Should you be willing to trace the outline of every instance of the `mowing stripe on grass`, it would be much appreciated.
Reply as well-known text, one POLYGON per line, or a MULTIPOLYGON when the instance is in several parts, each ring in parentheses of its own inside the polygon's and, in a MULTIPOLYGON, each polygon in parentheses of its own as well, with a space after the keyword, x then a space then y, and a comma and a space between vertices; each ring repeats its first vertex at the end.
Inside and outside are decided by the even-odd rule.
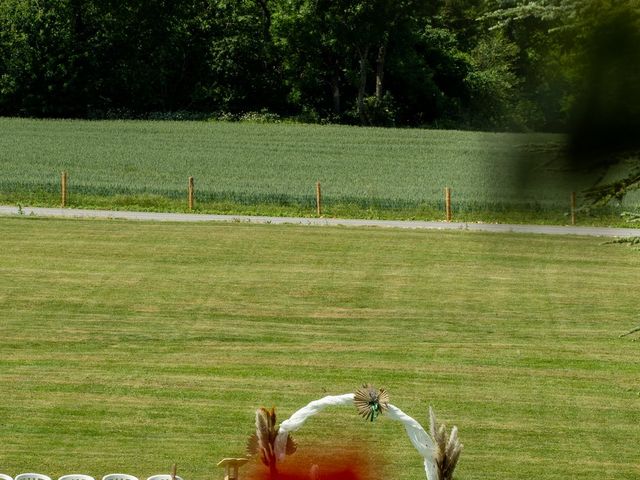
MULTIPOLYGON (((566 479, 602 476, 616 480, 640 476, 640 403, 638 343, 617 336, 637 324, 638 252, 590 238, 380 229, 312 228, 242 224, 188 224, 0 217, 0 466, 10 474, 34 469, 55 476, 78 470, 98 476, 113 471, 126 471, 142 476, 168 470, 175 461, 185 479, 198 480, 220 475, 214 464, 223 457, 242 455, 258 407, 276 405, 281 420, 306 403, 325 394, 350 391, 368 380, 388 389, 394 404, 424 424, 430 403, 445 423, 458 425, 465 448, 457 474, 464 479, 509 478, 566 479)), ((322 444, 331 443, 348 448, 359 444, 382 455, 387 466, 382 476, 396 475, 402 480, 424 478, 421 464, 400 425, 383 418, 373 424, 360 420, 354 407, 315 417, 295 436, 301 446, 296 455, 313 460, 322 456, 322 444)))

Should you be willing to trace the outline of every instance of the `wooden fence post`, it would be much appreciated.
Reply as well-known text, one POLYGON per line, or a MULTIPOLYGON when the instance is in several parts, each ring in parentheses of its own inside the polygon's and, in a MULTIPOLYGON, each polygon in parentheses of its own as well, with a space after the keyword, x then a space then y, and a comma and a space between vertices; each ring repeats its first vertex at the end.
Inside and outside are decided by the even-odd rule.
POLYGON ((194 204, 194 180, 192 176, 191 175, 188 179, 188 206, 189 210, 193 210, 194 204))
POLYGON ((321 186, 319 181, 317 181, 316 186, 316 198, 317 216, 321 217, 322 213, 322 203, 321 186))
POLYGON ((451 205, 451 191, 450 187, 445 187, 445 208, 446 222, 450 222, 452 218, 451 205))
POLYGON ((570 200, 571 208, 571 223, 572 225, 576 225, 576 193, 572 191, 570 200))
POLYGON ((65 170, 61 174, 61 207, 63 208, 67 206, 68 198, 68 174, 65 170))

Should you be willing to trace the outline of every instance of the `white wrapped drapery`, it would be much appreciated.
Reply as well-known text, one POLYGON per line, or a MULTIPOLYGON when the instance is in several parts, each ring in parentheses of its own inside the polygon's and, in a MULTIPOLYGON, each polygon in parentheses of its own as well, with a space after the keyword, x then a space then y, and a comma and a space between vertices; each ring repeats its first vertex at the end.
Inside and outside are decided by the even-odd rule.
MULTIPOLYGON (((276 456, 278 461, 282 461, 285 456, 285 450, 288 434, 301 428, 308 418, 331 406, 353 405, 354 393, 333 396, 327 396, 311 402, 297 411, 288 419, 281 423, 275 443, 276 456)), ((423 458, 426 476, 428 480, 439 480, 437 467, 435 463, 435 446, 433 440, 416 420, 409 416, 393 405, 388 404, 388 418, 399 421, 403 424, 409 438, 414 447, 423 458)))

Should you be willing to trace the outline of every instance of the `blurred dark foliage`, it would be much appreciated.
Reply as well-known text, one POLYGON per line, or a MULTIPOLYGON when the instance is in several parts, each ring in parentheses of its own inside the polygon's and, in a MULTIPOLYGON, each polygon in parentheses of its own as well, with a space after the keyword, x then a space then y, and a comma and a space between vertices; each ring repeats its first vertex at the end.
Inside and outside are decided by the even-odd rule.
POLYGON ((587 170, 609 166, 637 153, 640 149, 640 16, 635 8, 612 8, 606 11, 599 11, 599 18, 585 19, 585 23, 591 26, 586 33, 579 69, 583 75, 577 87, 576 97, 569 125, 570 142, 569 146, 570 160, 573 167, 587 170))

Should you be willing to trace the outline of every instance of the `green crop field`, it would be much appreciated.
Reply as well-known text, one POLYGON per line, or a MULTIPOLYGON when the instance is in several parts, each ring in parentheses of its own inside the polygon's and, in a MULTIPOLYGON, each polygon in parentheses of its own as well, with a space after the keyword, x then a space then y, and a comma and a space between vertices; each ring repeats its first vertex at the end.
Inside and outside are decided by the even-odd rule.
MULTIPOLYGON (((0 218, 0 471, 11 474, 34 470, 54 476, 78 471, 98 476, 122 470, 142 477, 168 471, 174 462, 185 480, 223 478, 215 463, 223 457, 242 455, 258 406, 276 406, 281 421, 310 401, 328 394, 348 393, 365 381, 388 388, 392 403, 426 425, 429 404, 447 425, 458 425, 464 449, 456 476, 459 480, 600 478, 624 480, 640 478, 640 343, 619 335, 637 325, 637 284, 640 256, 636 250, 593 238, 234 224, 186 224, 0 218)), ((327 445, 377 456, 385 463, 379 478, 425 479, 422 464, 399 423, 383 417, 369 424, 349 408, 334 408, 311 419, 295 436, 300 446, 296 456, 304 462, 318 461, 327 445)))
MULTIPOLYGON (((514 220, 566 223, 571 191, 580 191, 594 182, 596 177, 570 176, 555 163, 562 150, 563 136, 548 134, 509 134, 284 124, 257 124, 212 122, 73 121, 10 119, 0 119, 0 202, 50 206, 60 204, 60 171, 69 172, 70 206, 115 209, 185 210, 188 176, 195 177, 196 211, 240 213, 310 215, 314 213, 316 180, 321 182, 326 215, 438 219, 442 218, 444 186, 451 187, 455 219, 468 220, 514 220)), ((639 206, 640 197, 630 195, 626 208, 639 206)), ((622 209, 616 207, 606 212, 616 215, 622 209)))

